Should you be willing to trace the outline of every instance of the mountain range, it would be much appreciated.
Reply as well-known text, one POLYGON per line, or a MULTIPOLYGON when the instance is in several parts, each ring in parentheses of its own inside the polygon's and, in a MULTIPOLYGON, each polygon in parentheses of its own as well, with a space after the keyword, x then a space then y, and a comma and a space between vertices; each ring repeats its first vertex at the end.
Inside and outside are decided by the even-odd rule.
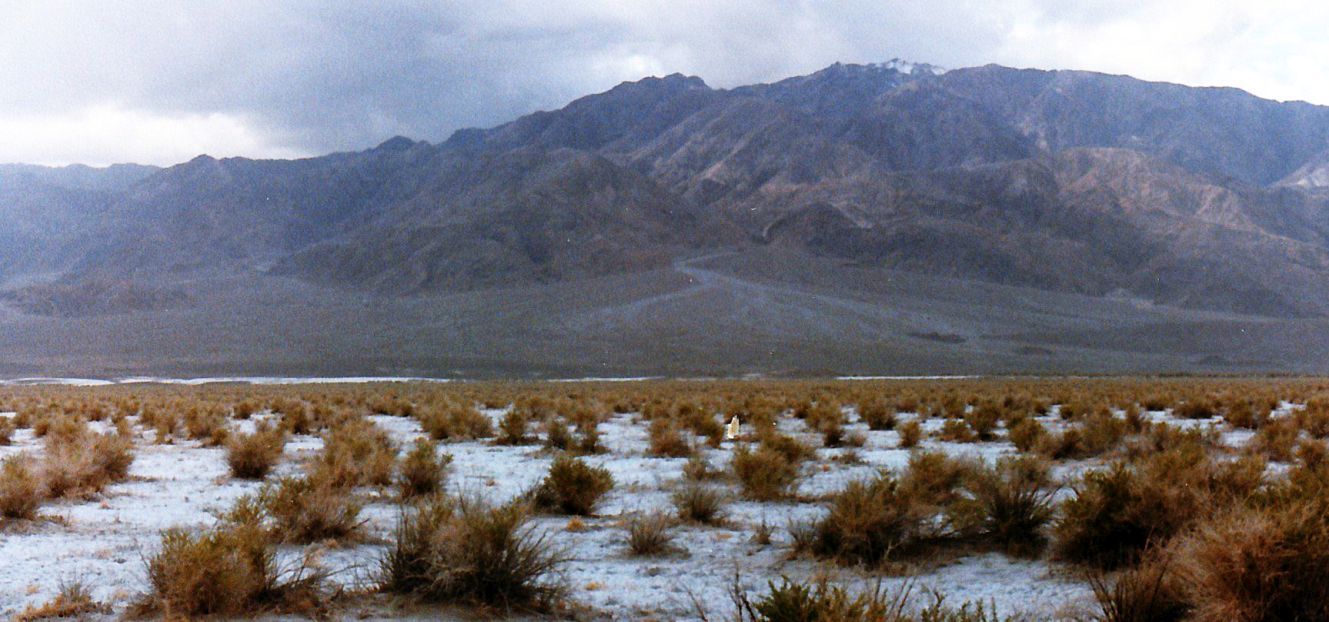
POLYGON ((494 128, 461 130, 439 144, 396 137, 365 151, 294 160, 196 159, 168 168, 0 165, 0 353, 0 373, 198 373, 264 370, 288 373, 417 373, 434 375, 839 374, 1326 370, 1329 327, 1329 107, 1264 100, 1230 88, 1195 88, 1095 73, 983 67, 951 70, 896 63, 836 66, 778 82, 723 90, 680 74, 634 81, 494 128))

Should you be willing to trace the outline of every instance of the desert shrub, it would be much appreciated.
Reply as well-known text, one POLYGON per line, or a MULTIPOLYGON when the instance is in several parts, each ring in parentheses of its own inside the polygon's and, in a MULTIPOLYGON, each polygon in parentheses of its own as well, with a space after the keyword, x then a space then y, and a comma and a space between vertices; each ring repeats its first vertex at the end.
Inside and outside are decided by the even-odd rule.
POLYGON ((33 459, 25 453, 6 457, 0 464, 0 517, 11 519, 30 519, 34 517, 43 499, 45 492, 41 481, 33 465, 33 459))
POLYGON ((1161 546, 1199 517, 1248 497, 1262 484, 1263 463, 1249 460, 1216 464, 1205 456, 1203 448, 1193 446, 1157 454, 1134 469, 1119 462, 1105 470, 1088 472, 1074 488, 1074 496, 1062 502, 1060 519, 1056 522, 1057 552, 1061 558, 1110 569, 1136 561, 1140 553, 1150 546, 1161 546))
POLYGON ((791 495, 798 478, 798 466, 783 453, 765 446, 753 452, 745 446, 739 446, 734 450, 731 460, 731 467, 740 482, 742 494, 749 499, 760 501, 771 501, 785 498, 791 495))
POLYGON ((899 483, 893 476, 883 474, 872 480, 851 482, 841 491, 832 496, 829 513, 814 524, 810 548, 814 554, 848 563, 862 563, 873 565, 890 560, 893 555, 909 553, 927 538, 925 531, 929 516, 928 512, 901 490, 899 483))
POLYGON ((1309 407, 1296 412, 1295 419, 1298 427, 1314 438, 1321 439, 1329 435, 1329 410, 1321 407, 1309 407))
POLYGON ((871 430, 877 431, 894 429, 897 422, 896 408, 884 400, 879 399, 859 404, 859 418, 868 425, 871 430))
POLYGON ((957 499, 960 487, 974 470, 974 465, 969 462, 951 457, 940 451, 917 451, 910 456, 907 466, 900 479, 900 485, 906 496, 914 502, 935 508, 945 508, 957 499))
POLYGON ((1255 405, 1248 401, 1239 401, 1231 406, 1223 416, 1226 421, 1235 428, 1258 429, 1267 419, 1269 412, 1257 412, 1255 405))
POLYGON ((179 428, 179 418, 173 413, 162 413, 157 416, 153 422, 153 426, 155 437, 156 444, 172 444, 175 436, 179 428))
POLYGON ((531 438, 528 433, 528 429, 530 421, 529 414, 525 409, 511 408, 500 420, 498 437, 494 443, 501 445, 522 445, 531 442, 531 438))
POLYGON ((691 481, 701 481, 717 479, 723 475, 722 471, 712 468, 708 460, 702 455, 698 453, 690 456, 683 468, 684 477, 691 481))
POLYGON ((255 525, 218 525, 208 532, 194 534, 181 528, 163 531, 161 547, 146 563, 150 592, 138 606, 140 613, 157 612, 169 619, 205 616, 249 616, 266 611, 308 611, 317 607, 324 597, 325 574, 309 571, 305 564, 289 572, 279 571, 273 546, 262 529, 255 525))
POLYGON ((673 524, 672 519, 666 514, 658 512, 644 515, 638 515, 629 520, 627 527, 627 539, 631 554, 638 556, 652 556, 664 554, 671 550, 671 546, 673 535, 670 530, 673 524))
POLYGON ((1050 471, 1046 463, 1034 457, 1003 458, 995 466, 973 469, 965 479, 963 487, 968 494, 953 508, 954 520, 965 534, 1002 547, 1011 553, 1022 554, 1038 553, 1045 541, 1042 530, 1052 517, 1050 471))
POLYGON ((1322 499, 1315 502, 1302 502, 1256 511, 1238 511, 1203 524, 1179 545, 1178 570, 1190 601, 1195 609, 1190 619, 1204 622, 1231 621, 1329 620, 1329 583, 1324 580, 1329 574, 1329 524, 1322 499))
POLYGON ((1090 577, 1090 583, 1099 612, 1094 617, 1095 622, 1181 622, 1190 611, 1190 606, 1166 563, 1152 560, 1120 572, 1111 579, 1100 573, 1090 577))
POLYGON ((725 505, 727 500, 724 492, 716 488, 694 484, 685 486, 672 495, 672 501, 679 519, 685 521, 710 525, 722 522, 725 517, 725 505))
POLYGON ((260 405, 255 401, 251 399, 246 399, 232 405, 231 412, 233 418, 239 420, 246 420, 261 410, 260 405))
POLYGON ((529 525, 530 511, 522 504, 490 506, 479 500, 462 500, 445 497, 432 497, 424 504, 404 511, 390 547, 379 562, 379 589, 384 592, 408 595, 430 602, 480 604, 511 609, 547 611, 558 605, 566 590, 551 578, 564 559, 543 533, 536 533, 529 525))
POLYGON ((842 427, 845 418, 841 404, 833 400, 819 400, 814 403, 802 406, 795 411, 795 416, 804 420, 809 429, 821 431, 828 426, 842 427))
POLYGON ((245 479, 264 479, 282 456, 286 439, 285 432, 278 428, 260 426, 254 433, 246 435, 235 435, 228 442, 226 448, 226 461, 233 477, 245 479))
POLYGON ((841 424, 836 422, 828 422, 823 424, 820 428, 823 438, 823 446, 829 448, 839 447, 844 444, 845 440, 844 435, 844 430, 841 424))
POLYGON ((291 435, 305 435, 314 433, 317 426, 309 405, 299 400, 291 400, 279 405, 274 405, 273 412, 279 415, 280 427, 291 435))
POLYGON ((1033 447, 1034 451, 1052 460, 1073 459, 1087 457, 1089 453, 1085 446, 1083 431, 1080 427, 1072 426, 1065 429, 1059 433, 1049 432, 1038 434, 1033 447))
POLYGON ((582 455, 589 455, 603 453, 605 449, 600 441, 600 434, 598 428, 598 420, 594 418, 588 418, 580 421, 575 425, 576 430, 574 448, 576 452, 582 455))
POLYGON ((185 431, 190 439, 202 441, 205 446, 215 446, 225 443, 229 435, 229 429, 227 425, 228 417, 221 411, 213 408, 197 407, 186 412, 184 419, 185 431))
POLYGON ((798 464, 814 456, 814 450, 791 436, 771 430, 760 434, 760 449, 773 451, 782 455, 790 464, 798 464))
POLYGON ((899 446, 902 448, 911 448, 916 447, 921 440, 923 432, 920 423, 916 420, 911 420, 897 426, 899 437, 899 446))
POLYGON ((311 477, 287 477, 278 481, 275 486, 268 486, 262 494, 262 506, 272 518, 274 535, 283 542, 305 544, 329 540, 344 540, 357 535, 364 522, 359 517, 362 507, 361 502, 346 488, 311 477))
POLYGON ((546 421, 545 425, 546 429, 546 437, 545 446, 551 449, 562 451, 570 450, 572 448, 573 440, 568 424, 565 420, 559 417, 552 417, 546 421))
POLYGON ((493 424, 489 418, 472 406, 466 405, 448 404, 418 413, 417 417, 423 429, 435 440, 460 440, 485 438, 493 436, 493 424))
POLYGON ((997 426, 1002 418, 1003 410, 995 404, 987 403, 979 406, 964 415, 964 420, 978 441, 990 441, 997 426))
POLYGON ((811 585, 790 582, 787 578, 782 578, 781 583, 768 582, 768 592, 754 601, 736 586, 731 590, 736 610, 735 622, 845 622, 863 620, 878 620, 884 622, 907 622, 909 618, 904 613, 908 604, 906 592, 888 596, 881 588, 852 595, 841 586, 831 585, 824 579, 811 585))
POLYGON ((658 418, 651 421, 649 428, 650 453, 657 456, 678 457, 687 456, 693 454, 693 449, 683 435, 681 427, 672 418, 658 418))
POLYGON ((309 467, 311 477, 329 485, 348 488, 362 485, 385 486, 392 483, 397 454, 397 448, 387 433, 367 419, 355 417, 324 433, 324 446, 309 467))
POLYGON ((399 477, 399 488, 401 496, 408 499, 436 493, 441 490, 449 467, 453 459, 451 455, 437 456, 435 444, 431 440, 422 438, 417 440, 412 449, 402 460, 399 477))
POLYGON ((1154 523, 1161 519, 1154 514, 1162 508, 1144 507, 1138 493, 1137 475, 1121 462, 1110 470, 1088 472, 1074 488, 1074 497, 1063 502, 1061 508, 1062 515, 1056 524, 1057 551, 1060 558, 1111 568, 1130 562, 1155 538, 1154 523))
POLYGON ((1126 422, 1108 413, 1088 415, 1080 424, 1082 431, 1082 445, 1084 452, 1090 455, 1100 455, 1118 447, 1126 433, 1126 422))
POLYGON ((0 417, 0 446, 6 446, 12 444, 12 436, 15 430, 15 424, 11 417, 0 417))
POLYGON ((1024 418, 1009 428, 1008 437, 1017 450, 1024 452, 1033 450, 1047 433, 1042 424, 1033 418, 1024 418))
POLYGON ((132 442, 130 438, 118 435, 104 435, 85 431, 74 437, 52 434, 47 438, 46 451, 43 461, 43 474, 48 495, 56 498, 99 491, 107 485, 124 479, 133 461, 132 442))
POLYGON ((1219 416, 1220 412, 1218 407, 1214 402, 1204 399, 1193 399, 1184 402, 1175 406, 1172 412, 1173 416, 1185 419, 1207 419, 1219 416))
POLYGON ((936 433, 936 437, 943 441, 954 442, 972 442, 978 439, 972 432, 969 426, 961 419, 947 419, 943 424, 942 428, 936 433))
POLYGON ((111 608, 108 604, 99 602, 93 597, 91 589, 80 580, 61 584, 57 594, 52 600, 38 606, 26 608, 14 618, 14 622, 34 622, 38 620, 61 619, 84 619, 95 614, 110 614, 111 608))
POLYGON ((602 467, 593 467, 579 459, 566 456, 558 456, 551 465, 548 474, 534 492, 533 498, 536 506, 543 510, 575 515, 590 515, 603 495, 610 491, 614 484, 613 478, 609 471, 602 467))
POLYGON ((1248 446, 1251 450, 1265 456, 1271 460, 1283 462, 1291 461, 1293 457, 1293 451, 1296 446, 1300 431, 1294 419, 1287 418, 1272 420, 1260 428, 1251 439, 1248 446))

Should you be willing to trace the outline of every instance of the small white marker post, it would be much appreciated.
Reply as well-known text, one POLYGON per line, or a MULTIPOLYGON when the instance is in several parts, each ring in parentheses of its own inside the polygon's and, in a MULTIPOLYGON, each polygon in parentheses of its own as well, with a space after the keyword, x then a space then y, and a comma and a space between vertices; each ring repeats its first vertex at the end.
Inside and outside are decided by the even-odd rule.
POLYGON ((725 438, 727 440, 737 440, 740 430, 741 425, 738 416, 735 415, 731 420, 726 427, 725 438))

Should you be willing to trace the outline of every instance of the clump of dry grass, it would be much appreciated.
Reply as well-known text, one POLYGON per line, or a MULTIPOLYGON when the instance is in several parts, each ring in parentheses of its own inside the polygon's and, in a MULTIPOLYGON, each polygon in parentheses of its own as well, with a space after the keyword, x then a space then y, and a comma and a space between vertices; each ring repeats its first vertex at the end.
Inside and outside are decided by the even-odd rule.
POLYGON ((1033 450, 1048 433, 1042 424, 1031 417, 1020 420, 1008 428, 1008 438, 1019 452, 1028 452, 1033 450))
POLYGON ((392 483, 397 454, 397 449, 386 431, 364 418, 352 418, 324 433, 324 447, 310 466, 310 476, 323 483, 338 487, 350 488, 358 486, 386 486, 392 483))
POLYGON ((712 468, 709 461, 700 453, 691 455, 683 468, 683 472, 686 479, 690 481, 702 481, 718 479, 723 476, 723 471, 712 468))
POLYGON ((44 486, 34 466, 34 460, 26 454, 17 454, 9 457, 0 462, 0 517, 11 519, 33 519, 45 495, 44 486))
POLYGON ((759 432, 761 449, 775 452, 780 454, 791 464, 799 464, 815 456, 815 450, 791 436, 777 432, 772 428, 759 432))
MULTIPOLYGON (((997 539, 1007 535, 1028 537, 1014 527, 1016 512, 998 513, 991 509, 998 504, 969 499, 961 494, 961 485, 974 478, 975 466, 950 458, 939 452, 925 452, 912 455, 909 465, 900 477, 885 472, 872 479, 853 482, 831 497, 829 513, 795 538, 797 547, 821 557, 830 558, 843 563, 877 565, 916 555, 968 535, 982 535, 997 539), (962 502, 967 502, 966 522, 955 524, 962 502)), ((993 474, 991 488, 999 488, 1007 479, 993 474)), ((972 488, 988 493, 981 481, 972 488)), ((1023 492, 1024 487, 1010 486, 1023 492)))
POLYGON ((224 444, 228 438, 230 430, 227 426, 228 417, 225 412, 217 408, 202 406, 196 406, 186 412, 183 418, 185 431, 189 439, 202 441, 204 446, 216 446, 224 444))
POLYGON ((906 449, 916 447, 922 439, 923 433, 920 423, 916 420, 911 420, 897 426, 897 430, 899 435, 899 446, 906 449))
POLYGON ((966 413, 963 418, 965 422, 973 433, 974 439, 985 442, 992 440, 994 430, 1002 419, 1005 413, 1003 408, 993 402, 986 402, 966 413))
POLYGON ((725 507, 727 498, 724 492, 716 488, 697 484, 690 484, 680 489, 673 494, 671 499, 679 519, 684 521, 708 525, 714 525, 723 522, 725 518, 725 507))
MULTIPOLYGON (((912 586, 907 585, 890 592, 879 583, 873 587, 854 592, 833 584, 823 577, 810 584, 792 582, 782 576, 780 584, 768 582, 766 593, 754 600, 738 584, 737 578, 730 590, 735 622, 845 622, 870 620, 876 622, 997 622, 1001 619, 993 609, 980 603, 966 602, 957 607, 947 606, 944 595, 934 592, 925 592, 927 598, 921 602, 913 597, 912 586)), ((701 617, 706 618, 704 609, 698 604, 701 617)))
POLYGON ((573 515, 590 515, 603 495, 613 488, 614 480, 609 471, 602 467, 593 467, 579 459, 566 456, 558 456, 551 465, 548 474, 534 492, 532 497, 535 504, 540 509, 573 515))
POLYGON ((797 482, 799 473, 797 464, 791 461, 785 453, 764 445, 755 451, 750 451, 747 446, 740 445, 732 452, 731 467, 740 484, 743 495, 750 499, 760 501, 771 501, 790 497, 797 482))
POLYGON ((1282 462, 1292 461, 1294 450, 1301 432, 1295 420, 1291 418, 1279 418, 1270 421, 1258 429, 1256 433, 1248 443, 1248 448, 1253 452, 1263 455, 1271 460, 1282 462))
POLYGON ((695 450, 690 444, 684 434, 683 428, 673 418, 662 417, 651 420, 649 428, 650 455, 670 457, 684 457, 693 454, 695 450))
POLYGON ((478 500, 435 496, 418 506, 404 510, 391 546, 379 562, 379 589, 384 592, 411 596, 427 602, 488 605, 506 610, 552 611, 559 606, 567 589, 555 580, 554 574, 565 559, 543 533, 537 533, 529 526, 530 510, 523 504, 492 506, 478 500))
POLYGON ((935 435, 938 439, 949 442, 958 442, 960 443, 971 442, 978 440, 969 426, 963 419, 948 419, 943 422, 943 426, 935 435))
POLYGON ((406 499, 435 494, 441 490, 447 475, 448 468, 453 459, 451 455, 445 454, 439 457, 434 443, 428 439, 418 439, 413 448, 402 460, 399 477, 399 488, 402 498, 406 499))
POLYGON ((1098 622, 1181 622, 1192 610, 1166 560, 1150 559, 1137 566, 1120 571, 1113 579, 1101 573, 1090 576, 1089 580, 1099 612, 1092 619, 1098 622))
POLYGON ((627 527, 627 539, 631 554, 637 556, 654 556, 666 554, 672 549, 672 543, 673 535, 671 531, 674 521, 666 514, 657 512, 648 514, 633 516, 629 521, 627 527))
POLYGON ((531 419, 531 415, 527 410, 514 407, 504 414, 499 424, 499 434, 494 442, 499 445, 523 445, 533 442, 534 438, 529 435, 528 431, 531 419))
POLYGON ((435 440, 459 440, 487 438, 494 435, 492 421, 473 406, 449 403, 416 414, 423 429, 435 440))
POLYGON ((12 442, 12 436, 15 430, 15 424, 12 418, 8 417, 0 417, 0 446, 9 446, 12 442))
POLYGON ((897 420, 896 408, 883 399, 876 399, 858 404, 859 418, 873 431, 890 430, 896 426, 897 420))
POLYGON ((359 518, 363 505, 350 490, 313 476, 281 478, 274 486, 268 486, 261 495, 262 508, 273 518, 272 532, 280 541, 303 544, 326 541, 342 541, 358 536, 364 521, 359 518))
POLYGON ((1178 572, 1194 610, 1190 619, 1202 622, 1237 620, 1267 621, 1329 619, 1329 544, 1329 524, 1322 499, 1295 503, 1258 510, 1239 510, 1204 524, 1178 545, 1178 572))
POLYGON ((841 491, 832 497, 829 514, 815 523, 809 545, 812 553, 844 562, 877 565, 897 554, 909 552, 930 535, 926 531, 928 514, 921 505, 902 490, 898 480, 886 473, 872 480, 851 482, 841 491))
POLYGON ((125 479, 133 461, 132 440, 126 436, 94 433, 81 426, 77 432, 61 432, 48 435, 43 463, 43 476, 47 492, 51 497, 58 498, 101 491, 108 484, 125 479))
POLYGON ((93 597, 90 589, 81 580, 72 582, 62 583, 56 596, 51 600, 41 605, 27 607, 14 618, 14 622, 34 622, 40 620, 63 619, 81 619, 94 614, 110 614, 111 608, 110 604, 99 602, 93 597))
POLYGON ((1074 488, 1074 496, 1062 503, 1060 517, 1055 526, 1057 555, 1064 559, 1110 569, 1135 562, 1146 548, 1161 546, 1201 517, 1212 515, 1216 509, 1233 506, 1252 497, 1264 484, 1264 463, 1257 459, 1218 462, 1208 457, 1203 447, 1197 444, 1188 444, 1154 454, 1133 467, 1119 461, 1107 469, 1088 472, 1074 488))
POLYGON ((1034 457, 1022 456, 1000 460, 994 467, 976 468, 966 475, 963 487, 968 494, 955 503, 952 520, 961 524, 959 528, 965 535, 996 545, 1013 554, 1028 555, 1040 552, 1046 540, 1042 530, 1053 516, 1051 501, 1053 493, 1049 468, 1046 462, 1034 457))
POLYGON ((286 433, 283 429, 260 425, 253 434, 233 436, 226 445, 226 461, 233 477, 256 480, 265 478, 282 456, 286 440, 286 433))
POLYGON ((567 451, 572 449, 573 443, 573 439, 567 421, 560 417, 555 416, 546 420, 545 425, 546 439, 544 444, 547 448, 558 451, 567 451))
POLYGON ((168 619, 208 616, 251 616, 268 611, 310 613, 318 609, 325 598, 326 574, 310 570, 306 563, 287 573, 279 570, 274 546, 263 529, 256 524, 222 523, 209 531, 195 534, 183 529, 170 529, 163 532, 161 547, 148 561, 147 573, 150 591, 135 608, 139 614, 159 613, 168 619))

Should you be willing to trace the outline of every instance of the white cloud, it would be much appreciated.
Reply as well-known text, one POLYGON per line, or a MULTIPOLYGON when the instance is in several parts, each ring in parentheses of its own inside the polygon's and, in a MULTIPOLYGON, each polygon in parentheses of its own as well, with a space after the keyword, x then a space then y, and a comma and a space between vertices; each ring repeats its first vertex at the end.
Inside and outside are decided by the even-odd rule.
POLYGON ((218 113, 168 116, 124 109, 110 105, 100 105, 63 115, 32 115, 0 117, 0 135, 6 138, 0 145, 0 162, 19 162, 60 165, 76 162, 94 165, 105 165, 122 162, 167 165, 184 161, 203 153, 219 157, 238 155, 265 158, 290 158, 307 154, 270 143, 239 117, 218 113))
POLYGON ((139 159, 160 163, 193 151, 261 156, 365 148, 394 134, 439 141, 459 127, 492 125, 648 74, 682 73, 702 76, 712 86, 729 87, 813 71, 836 61, 877 62, 897 57, 954 68, 991 63, 1043 68, 1096 70, 1188 84, 1236 86, 1265 97, 1329 103, 1329 37, 1322 36, 1329 3, 1306 0, 1133 0, 846 0, 835 2, 804 0, 375 0, 191 0, 123 0, 115 3, 49 0, 0 3, 0 126, 32 138, 0 145, 0 159, 101 161, 139 159), (120 135, 117 126, 169 126, 171 139, 39 140, 34 131, 79 127, 91 137, 120 135), (92 118, 101 118, 114 127, 93 128, 92 118))

